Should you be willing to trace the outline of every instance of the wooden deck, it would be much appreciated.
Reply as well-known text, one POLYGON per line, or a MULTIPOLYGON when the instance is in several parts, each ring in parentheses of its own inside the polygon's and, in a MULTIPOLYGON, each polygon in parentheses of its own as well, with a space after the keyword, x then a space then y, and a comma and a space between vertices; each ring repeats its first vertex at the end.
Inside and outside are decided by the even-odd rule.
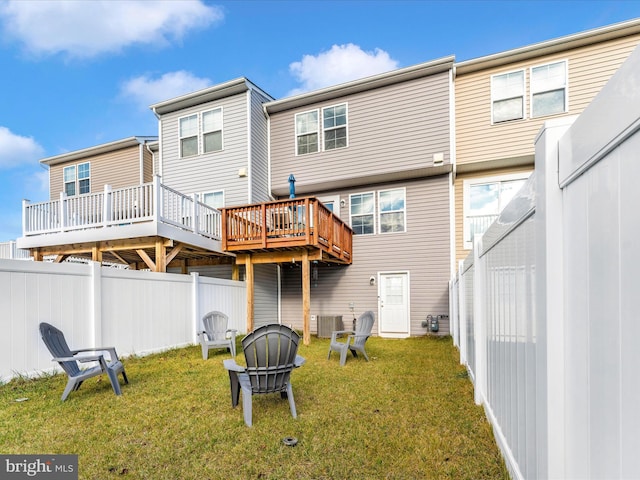
POLYGON ((222 219, 222 251, 235 253, 242 264, 244 255, 251 255, 254 259, 261 259, 259 263, 279 263, 301 258, 302 252, 306 252, 307 259, 333 263, 352 264, 352 239, 353 233, 350 227, 314 197, 303 197, 221 209, 222 219))

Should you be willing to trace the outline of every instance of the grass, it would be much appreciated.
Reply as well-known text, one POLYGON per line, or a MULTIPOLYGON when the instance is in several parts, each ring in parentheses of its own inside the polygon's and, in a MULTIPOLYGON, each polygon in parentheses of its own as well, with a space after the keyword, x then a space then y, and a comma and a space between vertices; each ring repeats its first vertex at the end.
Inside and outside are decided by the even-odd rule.
POLYGON ((291 418, 287 402, 278 395, 253 396, 253 428, 244 426, 241 406, 231 409, 228 376, 221 363, 229 354, 221 350, 210 352, 209 361, 202 360, 199 346, 189 347, 140 358, 132 357, 123 361, 131 384, 123 386, 123 395, 116 398, 105 375, 87 381, 64 402, 59 401, 67 378, 61 375, 32 379, 18 378, 0 387, 0 454, 78 454, 80 479, 339 479, 505 479, 509 477, 482 408, 474 404, 472 387, 450 338, 421 337, 402 340, 371 338, 366 345, 371 361, 349 356, 346 366, 340 368, 337 353, 327 360, 328 340, 313 338, 310 346, 301 345, 299 352, 308 362, 291 374, 298 419, 291 418), (293 447, 282 444, 285 437, 296 437, 299 443, 293 447))

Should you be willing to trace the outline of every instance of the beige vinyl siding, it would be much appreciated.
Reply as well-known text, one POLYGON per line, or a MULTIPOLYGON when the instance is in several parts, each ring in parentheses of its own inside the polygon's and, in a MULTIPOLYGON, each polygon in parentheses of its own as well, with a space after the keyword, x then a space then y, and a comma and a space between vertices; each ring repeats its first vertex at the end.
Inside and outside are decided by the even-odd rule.
POLYGON ((559 115, 530 118, 530 67, 562 60, 568 60, 568 101, 569 111, 563 115, 574 115, 582 112, 640 41, 640 36, 636 35, 604 43, 579 48, 486 70, 458 76, 455 80, 456 104, 456 160, 458 165, 469 163, 533 155, 534 149, 533 141, 544 122, 559 115), (520 69, 525 69, 525 119, 491 125, 491 76, 520 69))
MULTIPOLYGON (((349 221, 349 194, 406 187, 406 217, 407 231, 403 233, 364 235, 355 235, 353 239, 353 262, 350 266, 318 265, 318 282, 311 281, 311 315, 342 315, 346 327, 350 326, 351 313, 349 307, 350 302, 355 303, 356 316, 367 310, 375 311, 376 321, 373 331, 378 332, 378 286, 370 286, 369 278, 385 271, 408 271, 410 280, 410 334, 414 336, 429 333, 420 325, 428 314, 448 314, 448 283, 450 270, 449 195, 449 175, 444 175, 405 182, 381 184, 322 193, 328 195, 339 195, 346 205, 340 209, 340 217, 349 221)), ((282 265, 282 322, 302 329, 302 303, 301 268, 300 264, 287 263, 282 265)), ((316 325, 312 324, 310 329, 316 333, 316 325)), ((444 327, 439 334, 448 334, 444 327)))
POLYGON ((267 120, 264 113, 263 107, 263 103, 269 100, 271 100, 255 90, 251 90, 251 179, 251 198, 248 203, 257 203, 270 200, 270 196, 268 180, 268 135, 267 120))
POLYGON ((382 175, 414 171, 432 166, 434 153, 443 153, 445 163, 450 162, 449 147, 450 116, 449 111, 449 73, 445 72, 427 77, 380 88, 292 110, 276 113, 271 116, 271 140, 272 190, 280 192, 287 190, 289 173, 295 175, 298 187, 312 191, 314 185, 327 185, 335 181, 343 182, 369 175, 382 175), (295 114, 319 108, 341 104, 346 102, 348 106, 348 147, 295 156, 295 114))
POLYGON ((123 149, 90 157, 85 159, 50 166, 50 199, 59 199, 60 193, 64 190, 63 183, 63 169, 68 166, 90 162, 90 193, 103 191, 105 185, 111 185, 113 189, 132 186, 140 184, 140 155, 138 146, 134 145, 123 149))
POLYGON ((151 152, 150 153, 145 144, 140 148, 143 148, 143 183, 147 183, 152 181, 154 172, 153 156, 151 152))
POLYGON ((240 168, 248 168, 247 137, 247 92, 229 97, 164 115, 161 120, 162 158, 163 183, 182 193, 187 194, 224 190, 226 205, 247 204, 248 178, 237 175, 240 168), (223 107, 223 150, 184 158, 179 157, 179 118, 218 107, 223 107))
POLYGON ((507 175, 521 173, 531 173, 532 168, 528 167, 520 167, 518 168, 511 168, 488 170, 477 172, 458 175, 455 180, 454 188, 455 204, 455 249, 456 247, 455 257, 457 266, 459 261, 464 260, 471 251, 464 248, 464 192, 463 186, 465 180, 482 178, 487 177, 495 177, 503 175, 507 175))

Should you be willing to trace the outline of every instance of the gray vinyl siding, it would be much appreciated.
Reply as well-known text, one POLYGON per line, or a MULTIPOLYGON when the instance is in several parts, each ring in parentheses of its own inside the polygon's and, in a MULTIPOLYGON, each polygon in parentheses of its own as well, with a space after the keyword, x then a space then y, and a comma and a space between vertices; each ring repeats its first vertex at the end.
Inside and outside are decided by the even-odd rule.
POLYGON ((251 197, 248 203, 257 203, 270 200, 270 196, 268 180, 268 131, 267 120, 263 108, 263 103, 270 100, 259 92, 255 90, 250 90, 251 97, 251 102, 250 106, 251 112, 251 175, 250 179, 251 183, 251 197))
MULTIPOLYGON (((311 315, 342 315, 345 327, 349 327, 352 316, 349 307, 350 302, 354 302, 356 316, 367 310, 375 311, 376 321, 373 331, 378 332, 378 286, 369 286, 369 278, 383 272, 408 271, 410 282, 410 335, 417 336, 429 333, 420 324, 429 314, 436 315, 448 314, 448 286, 450 263, 450 185, 449 174, 404 182, 381 184, 322 193, 328 195, 338 195, 346 202, 339 213, 347 222, 349 217, 349 194, 401 187, 406 187, 406 217, 407 231, 403 233, 364 235, 353 235, 353 264, 348 266, 318 265, 318 281, 311 280, 311 315)), ((282 268, 282 322, 293 326, 302 329, 302 301, 301 268, 300 264, 284 264, 282 268)), ((447 323, 439 330, 441 335, 449 334, 447 323)), ((316 326, 312 321, 311 331, 316 333, 316 326)))
POLYGON ((413 80, 274 114, 271 117, 271 141, 272 189, 280 193, 288 188, 287 180, 290 173, 294 173, 297 187, 304 191, 313 190, 314 185, 327 185, 333 182, 358 182, 365 176, 388 175, 425 169, 433 165, 433 154, 443 153, 445 164, 450 162, 450 86, 449 71, 427 77, 413 80), (348 103, 348 147, 295 156, 295 114, 319 108, 340 104, 348 103))
POLYGON ((103 191, 105 185, 110 185, 113 189, 128 187, 140 184, 140 152, 138 144, 130 147, 69 162, 51 166, 49 170, 50 188, 50 196, 51 200, 58 199, 63 189, 63 171, 65 167, 90 162, 90 193, 103 191))
POLYGON ((278 323, 278 282, 277 265, 273 264, 256 264, 254 267, 254 328, 267 324, 274 323, 278 323))
POLYGON ((186 194, 223 190, 225 195, 225 204, 228 206, 248 203, 248 177, 239 177, 238 172, 240 168, 248 168, 247 103, 247 92, 163 115, 161 122, 162 158, 163 183, 180 192, 186 194), (223 107, 223 150, 180 159, 179 150, 180 145, 179 134, 179 118, 218 107, 223 107))

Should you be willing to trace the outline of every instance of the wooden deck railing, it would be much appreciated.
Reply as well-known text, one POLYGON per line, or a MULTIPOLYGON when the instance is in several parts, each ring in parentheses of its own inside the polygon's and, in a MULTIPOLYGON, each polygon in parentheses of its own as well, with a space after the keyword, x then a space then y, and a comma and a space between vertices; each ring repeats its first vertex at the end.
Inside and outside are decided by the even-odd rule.
POLYGON ((312 197, 304 197, 222 209, 222 247, 224 251, 237 252, 264 251, 271 249, 282 249, 298 247, 316 247, 326 252, 332 257, 351 264, 352 256, 352 229, 318 200, 312 197))
POLYGON ((30 236, 78 230, 113 227, 137 223, 156 221, 178 227, 212 239, 220 240, 221 236, 220 212, 213 208, 199 201, 197 195, 186 196, 160 183, 159 177, 155 177, 153 182, 119 189, 112 189, 107 184, 103 192, 68 197, 62 193, 59 200, 35 203, 23 202, 23 236, 30 236))

